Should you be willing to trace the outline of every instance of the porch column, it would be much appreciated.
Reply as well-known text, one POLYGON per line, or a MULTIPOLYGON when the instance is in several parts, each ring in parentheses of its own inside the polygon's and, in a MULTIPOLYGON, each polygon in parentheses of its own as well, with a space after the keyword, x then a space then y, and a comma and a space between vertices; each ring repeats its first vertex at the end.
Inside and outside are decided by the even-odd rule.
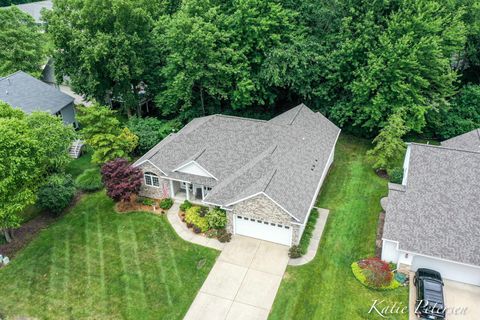
POLYGON ((188 183, 186 183, 186 198, 189 202, 190 201, 189 186, 191 185, 188 183))
POLYGON ((205 192, 205 186, 202 186, 201 191, 202 189, 202 200, 204 200, 205 196, 204 190, 205 192))
POLYGON ((173 198, 174 198, 175 194, 173 184, 173 180, 169 180, 170 188, 170 197, 173 198))

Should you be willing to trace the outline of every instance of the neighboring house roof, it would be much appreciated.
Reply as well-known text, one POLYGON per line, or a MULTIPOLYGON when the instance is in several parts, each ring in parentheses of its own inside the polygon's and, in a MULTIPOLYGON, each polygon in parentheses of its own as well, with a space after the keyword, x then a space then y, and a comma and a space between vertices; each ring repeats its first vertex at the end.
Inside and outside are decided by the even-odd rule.
POLYGON ((473 265, 480 266, 480 152, 411 143, 407 152, 405 185, 390 184, 383 238, 389 240, 398 241, 400 250, 407 251, 473 265))
POLYGON ((194 119, 179 132, 170 135, 138 160, 135 165, 148 161, 164 172, 168 177, 202 184, 215 188, 204 198, 205 202, 226 206, 255 194, 264 193, 287 211, 298 222, 303 223, 307 216, 309 208, 318 186, 329 157, 335 145, 340 129, 322 115, 314 112, 302 104, 269 121, 251 119, 220 115, 215 115, 194 119), (214 178, 194 175, 172 171, 189 161, 193 161, 210 173, 214 178))
POLYGON ((74 98, 39 80, 22 71, 18 71, 18 72, 0 79, 0 99, 12 106, 22 109, 25 113, 30 113, 34 111, 45 111, 54 114, 70 104, 74 101, 74 98))
POLYGON ((51 1, 38 1, 40 2, 35 2, 23 4, 16 5, 20 10, 32 16, 36 23, 39 24, 44 23, 41 19, 41 13, 42 9, 51 10, 53 6, 53 2, 51 1))
POLYGON ((480 151, 480 128, 458 136, 442 142, 442 146, 450 148, 464 149, 467 150, 480 151))

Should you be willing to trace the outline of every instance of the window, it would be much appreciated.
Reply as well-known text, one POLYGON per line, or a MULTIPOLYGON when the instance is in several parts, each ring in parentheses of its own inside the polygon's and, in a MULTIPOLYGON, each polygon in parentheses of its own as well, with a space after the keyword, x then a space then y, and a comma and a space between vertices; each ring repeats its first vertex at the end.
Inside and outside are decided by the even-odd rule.
POLYGON ((146 172, 144 175, 145 183, 146 185, 156 187, 160 187, 159 179, 157 175, 153 173, 149 172, 146 172))
POLYGON ((183 180, 180 184, 180 188, 182 189, 186 189, 187 185, 185 181, 184 183, 183 180))
POLYGON ((291 228, 289 226, 285 226, 286 230, 287 229, 291 228))

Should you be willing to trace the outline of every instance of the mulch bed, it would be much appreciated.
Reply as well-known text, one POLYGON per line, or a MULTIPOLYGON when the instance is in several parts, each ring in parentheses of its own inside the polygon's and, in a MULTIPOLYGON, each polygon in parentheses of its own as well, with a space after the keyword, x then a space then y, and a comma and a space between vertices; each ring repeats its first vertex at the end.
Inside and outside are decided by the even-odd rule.
POLYGON ((375 256, 379 258, 381 258, 382 248, 383 241, 382 243, 383 232, 385 220, 385 211, 381 211, 379 215, 378 226, 377 224, 376 241, 375 256))
POLYGON ((157 206, 155 206, 155 210, 152 205, 146 205, 139 203, 133 202, 129 202, 123 203, 118 201, 115 205, 115 211, 119 213, 138 212, 151 212, 157 214, 162 214, 166 212, 167 211, 162 209, 157 206))
POLYGON ((64 211, 61 215, 55 216, 46 212, 36 217, 25 223, 18 228, 13 231, 13 239, 10 243, 0 244, 0 254, 7 256, 11 259, 23 248, 32 240, 34 239, 41 230, 45 229, 56 221, 72 208, 79 201, 83 194, 84 193, 78 192, 75 196, 72 202, 64 211))

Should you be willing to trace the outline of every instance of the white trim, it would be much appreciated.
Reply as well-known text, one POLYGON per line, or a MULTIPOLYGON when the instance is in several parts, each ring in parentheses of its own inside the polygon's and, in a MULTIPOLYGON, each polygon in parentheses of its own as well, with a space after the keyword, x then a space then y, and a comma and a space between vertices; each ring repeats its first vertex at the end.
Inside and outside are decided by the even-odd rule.
MULTIPOLYGON (((315 193, 311 203, 305 219, 303 224, 300 225, 305 226, 307 223, 312 210, 318 197, 318 195, 322 186, 327 173, 334 161, 333 159, 332 162, 327 167, 326 165, 324 169, 315 193)), ((337 135, 335 142, 329 156, 327 160, 327 163, 334 154, 336 147, 337 142, 341 132, 341 130, 340 130, 337 135)), ((303 233, 304 232, 299 236, 301 237, 303 233)))
POLYGON ((181 165, 173 170, 171 171, 174 172, 179 171, 181 169, 187 166, 187 165, 194 164, 200 168, 208 174, 209 176, 218 181, 218 179, 214 176, 207 170, 197 162, 194 160, 192 160, 188 162, 181 165))
POLYGON ((399 242, 397 241, 392 240, 384 238, 382 238, 382 240, 389 241, 397 244, 397 248, 396 248, 399 253, 401 252, 425 257, 447 262, 454 263, 470 267, 472 267, 480 269, 480 266, 465 263, 434 256, 424 254, 402 249, 399 248, 399 242))
POLYGON ((279 207, 286 213, 297 221, 301 221, 295 217, 283 207, 280 205, 273 199, 264 192, 262 191, 263 192, 259 192, 246 197, 225 205, 226 206, 231 206, 240 202, 242 202, 252 198, 258 195, 262 195, 261 194, 265 196, 273 202, 279 207))
POLYGON ((411 145, 409 144, 407 144, 407 148, 403 166, 403 174, 402 185, 405 186, 407 185, 407 180, 409 169, 410 159, 411 149, 411 145))
POLYGON ((147 159, 140 162, 140 163, 132 165, 135 167, 137 167, 141 165, 146 162, 150 163, 153 166, 157 169, 163 174, 166 176, 168 176, 165 172, 158 167, 149 160, 147 159))
POLYGON ((144 180, 144 184, 149 187, 160 188, 161 188, 160 183, 160 177, 154 173, 150 174, 152 172, 148 171, 147 172, 143 172, 144 180), (153 182, 153 178, 157 178, 159 186, 155 186, 153 182), (152 184, 148 184, 147 181, 146 176, 149 176, 152 182, 152 184))
POLYGON ((183 180, 170 177, 166 177, 162 176, 163 179, 169 180, 182 182, 191 183, 191 181, 183 180))

